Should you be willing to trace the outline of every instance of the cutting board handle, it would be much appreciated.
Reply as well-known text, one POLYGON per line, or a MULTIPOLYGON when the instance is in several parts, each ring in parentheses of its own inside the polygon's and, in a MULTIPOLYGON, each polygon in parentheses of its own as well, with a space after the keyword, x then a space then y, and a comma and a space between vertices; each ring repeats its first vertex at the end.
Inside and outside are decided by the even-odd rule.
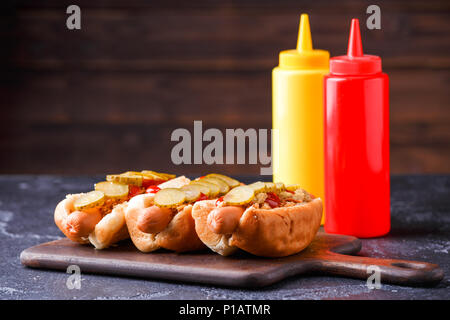
POLYGON ((345 255, 329 251, 323 255, 318 263, 317 268, 320 272, 327 274, 339 275, 349 277, 361 279, 368 279, 378 269, 380 273, 380 282, 408 286, 433 286, 440 282, 444 276, 443 270, 438 265, 424 262, 392 259, 382 259, 366 257, 345 255))

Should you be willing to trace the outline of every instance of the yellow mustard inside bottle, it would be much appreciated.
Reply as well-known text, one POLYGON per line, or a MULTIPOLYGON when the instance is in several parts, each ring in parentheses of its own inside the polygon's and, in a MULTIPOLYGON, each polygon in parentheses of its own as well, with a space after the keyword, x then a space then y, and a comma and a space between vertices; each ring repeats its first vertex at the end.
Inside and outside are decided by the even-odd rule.
MULTIPOLYGON (((312 194, 324 200, 324 173, 323 94, 323 78, 329 71, 329 51, 313 49, 308 14, 302 14, 300 20, 299 35, 296 49, 281 51, 279 57, 279 65, 273 69, 272 76, 273 136, 272 160, 273 164, 273 182, 283 181, 286 185, 297 184, 312 194)), ((325 220, 322 216, 322 225, 325 220)))

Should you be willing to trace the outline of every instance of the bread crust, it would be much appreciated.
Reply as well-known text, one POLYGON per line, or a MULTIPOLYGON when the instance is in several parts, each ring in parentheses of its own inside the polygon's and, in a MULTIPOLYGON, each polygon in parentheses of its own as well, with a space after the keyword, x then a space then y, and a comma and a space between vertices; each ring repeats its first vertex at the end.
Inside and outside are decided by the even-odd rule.
POLYGON ((237 249, 237 247, 229 245, 229 240, 232 235, 217 234, 211 231, 208 226, 207 219, 211 211, 215 209, 216 200, 205 200, 203 201, 199 201, 194 204, 192 212, 192 216, 195 221, 195 229, 200 240, 208 247, 213 251, 221 255, 225 256, 233 254, 237 249))
POLYGON ((178 252, 193 251, 205 248, 204 244, 199 239, 195 230, 195 225, 191 213, 192 209, 192 205, 188 205, 178 212, 175 215, 168 225, 166 229, 159 233, 153 234, 144 233, 137 228, 138 220, 139 210, 153 205, 154 194, 142 194, 131 199, 125 213, 125 219, 131 239, 136 247, 142 252, 151 252, 156 250, 162 248, 178 252))
POLYGON ((282 207, 271 209, 258 209, 252 206, 246 209, 239 221, 239 225, 231 235, 216 234, 209 229, 207 223, 207 218, 209 214, 215 207, 215 201, 208 200, 197 202, 194 206, 192 214, 195 220, 195 227, 200 239, 212 250, 224 256, 231 254, 239 248, 243 250, 258 256, 269 257, 281 257, 291 255, 299 252, 308 246, 315 236, 319 228, 322 214, 322 199, 316 198, 311 201, 299 205, 288 207, 282 207))

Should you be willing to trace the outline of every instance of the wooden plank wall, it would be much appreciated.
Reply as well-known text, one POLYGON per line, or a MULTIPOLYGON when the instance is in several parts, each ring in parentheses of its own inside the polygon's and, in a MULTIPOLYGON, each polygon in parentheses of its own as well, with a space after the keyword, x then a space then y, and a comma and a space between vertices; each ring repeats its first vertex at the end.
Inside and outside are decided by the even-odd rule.
POLYGON ((350 18, 360 18, 365 52, 382 56, 384 70, 390 75, 391 101, 391 169, 393 173, 450 173, 450 100, 449 91, 450 69, 450 2, 443 0, 378 1, 382 15, 382 30, 365 29, 366 7, 373 2, 360 0, 342 1, 321 0, 309 1, 280 0, 216 1, 155 1, 133 0, 95 1, 29 0, 2 3, 0 26, 1 55, 0 102, 0 173, 34 173, 89 174, 144 168, 193 173, 218 170, 232 174, 258 174, 260 165, 210 166, 173 166, 169 154, 174 144, 170 139, 171 131, 180 127, 192 130, 194 120, 203 120, 204 128, 271 128, 271 70, 277 63, 278 51, 295 47, 299 14, 309 12, 315 47, 328 49, 334 55, 345 54, 350 18), (82 30, 67 31, 65 7, 75 3, 82 8, 82 30))

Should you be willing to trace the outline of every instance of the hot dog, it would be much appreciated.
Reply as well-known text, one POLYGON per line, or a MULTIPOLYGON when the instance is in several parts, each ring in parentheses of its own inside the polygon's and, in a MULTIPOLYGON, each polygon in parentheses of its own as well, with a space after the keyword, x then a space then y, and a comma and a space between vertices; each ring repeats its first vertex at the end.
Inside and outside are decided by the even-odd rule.
MULTIPOLYGON (((188 204, 180 204, 176 207, 170 208, 155 205, 155 199, 156 193, 140 194, 129 201, 125 214, 125 218, 131 239, 135 246, 142 252, 151 252, 161 248, 180 252, 198 250, 204 248, 203 244, 198 238, 195 232, 194 223, 191 214, 192 205, 188 204)), ((166 183, 160 184, 157 189, 165 190, 181 187, 190 183, 189 179, 183 176, 174 179, 166 183)))
POLYGON ((200 239, 212 250, 224 256, 234 253, 238 248, 258 256, 271 257, 281 257, 291 255, 299 252, 309 245, 319 228, 322 214, 322 200, 311 195, 297 186, 286 186, 279 184, 258 182, 247 186, 238 186, 231 190, 223 197, 223 201, 215 201, 207 200, 198 202, 193 206, 192 215, 195 221, 195 228, 200 239))
POLYGON ((95 226, 95 221, 99 219, 96 211, 88 210, 94 213, 92 220, 88 214, 78 210, 78 211, 74 209, 74 201, 82 195, 80 194, 75 194, 73 195, 67 195, 65 199, 60 202, 55 209, 54 218, 55 223, 65 236, 71 240, 82 244, 89 243, 86 233, 88 230, 92 230, 95 226), (82 221, 84 217, 88 219, 86 223, 82 221))
MULTIPOLYGON (((168 182, 158 185, 154 192, 137 196, 130 201, 125 214, 127 226, 132 240, 136 247, 143 252, 151 252, 163 248, 179 252, 199 250, 206 247, 199 239, 195 230, 195 225, 192 215, 192 207, 196 202, 208 199, 214 199, 230 190, 230 186, 240 185, 238 181, 221 175, 212 174, 193 180, 179 177, 168 182)), ((217 221, 211 224, 217 226, 218 230, 232 228, 227 221, 220 222, 220 214, 217 221)))
POLYGON ((102 215, 98 209, 92 209, 84 211, 75 211, 70 214, 65 221, 67 228, 67 232, 73 237, 88 237, 90 233, 94 230, 98 222, 102 219, 102 215))
POLYGON ((172 210, 168 208, 161 208, 155 205, 147 208, 140 208, 139 210, 137 222, 137 228, 141 231, 145 233, 158 233, 164 230, 170 222, 172 220, 173 214, 172 210))
POLYGON ((217 234, 232 234, 239 224, 239 220, 244 212, 244 208, 239 206, 226 206, 224 207, 215 208, 208 216, 207 222, 209 229, 213 232, 217 234))
POLYGON ((95 184, 95 190, 87 193, 69 195, 57 205, 54 215, 55 223, 58 227, 70 240, 84 244, 89 242, 98 249, 106 248, 112 244, 129 237, 128 231, 125 220, 124 211, 128 200, 139 194, 145 193, 147 188, 154 185, 169 181, 176 176, 168 174, 161 174, 151 171, 138 172, 130 171, 125 173, 116 175, 108 175, 106 181, 95 184))

